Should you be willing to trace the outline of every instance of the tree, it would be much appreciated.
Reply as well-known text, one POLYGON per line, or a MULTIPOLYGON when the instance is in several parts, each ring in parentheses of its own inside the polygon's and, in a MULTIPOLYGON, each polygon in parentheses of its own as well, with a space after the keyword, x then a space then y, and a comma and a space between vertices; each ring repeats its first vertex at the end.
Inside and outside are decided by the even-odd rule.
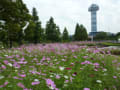
POLYGON ((41 24, 40 20, 39 22, 39 17, 37 16, 37 12, 36 8, 33 8, 31 18, 29 22, 28 28, 25 30, 25 41, 29 42, 27 43, 32 43, 36 44, 43 40, 44 34, 44 29, 42 29, 41 24))
POLYGON ((0 28, 0 42, 2 42, 3 46, 6 47, 7 47, 8 43, 7 45, 7 32, 5 30, 3 25, 1 23, 0 28))
POLYGON ((25 41, 27 41, 29 43, 34 43, 34 31, 35 23, 31 20, 30 19, 29 25, 25 31, 25 41))
POLYGON ((14 2, 11 1, 13 0, 0 0, 0 20, 6 21, 5 22, 5 30, 7 33, 7 40, 9 43, 9 47, 11 48, 13 44, 13 41, 17 40, 15 41, 19 43, 20 43, 23 38, 21 37, 23 37, 22 28, 26 25, 26 21, 30 20, 29 19, 29 14, 28 10, 26 6, 22 1, 23 0, 17 0, 14 2))
POLYGON ((83 41, 88 39, 88 36, 86 28, 82 25, 80 25, 81 35, 81 40, 83 41))
POLYGON ((119 31, 116 35, 116 36, 117 41, 120 37, 120 33, 119 31))
POLYGON ((46 37, 46 40, 49 41, 55 42, 58 41, 59 35, 60 33, 58 28, 54 22, 54 18, 53 20, 52 16, 48 22, 47 21, 45 33, 46 37))
POLYGON ((40 33, 40 42, 44 42, 45 40, 45 29, 43 28, 41 28, 40 33))
POLYGON ((81 32, 78 22, 76 25, 74 37, 74 40, 79 41, 81 40, 81 32))
POLYGON ((98 32, 94 38, 96 40, 107 40, 108 36, 106 32, 99 32, 99 34, 98 32))
POLYGON ((41 22, 39 22, 39 16, 38 18, 36 8, 33 8, 32 13, 32 18, 33 22, 35 25, 33 29, 34 33, 34 42, 35 44, 39 42, 40 38, 39 39, 40 34, 41 22))
POLYGON ((61 40, 61 34, 59 26, 56 26, 56 37, 55 37, 57 42, 60 42, 61 40))
POLYGON ((34 42, 35 44, 41 41, 39 40, 42 39, 43 30, 41 26, 41 22, 39 21, 39 17, 37 16, 37 12, 36 8, 33 8, 32 13, 32 19, 35 24, 35 26, 33 30, 34 30, 34 42))
POLYGON ((69 41, 69 35, 66 27, 65 27, 63 32, 62 39, 64 41, 69 41))
POLYGON ((79 26, 78 22, 76 25, 74 37, 74 40, 79 41, 87 40, 88 37, 86 28, 82 25, 79 26))

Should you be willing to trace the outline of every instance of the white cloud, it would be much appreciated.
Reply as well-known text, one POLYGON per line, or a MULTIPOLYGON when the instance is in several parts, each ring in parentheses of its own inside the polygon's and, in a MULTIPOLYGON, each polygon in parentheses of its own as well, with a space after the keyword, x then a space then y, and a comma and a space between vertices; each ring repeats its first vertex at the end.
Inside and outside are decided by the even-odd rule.
POLYGON ((75 29, 75 26, 77 22, 80 24, 81 24, 85 25, 89 33, 91 31, 90 28, 90 13, 88 11, 88 7, 89 7, 91 3, 95 2, 96 3, 100 6, 100 11, 98 11, 98 31, 104 31, 111 32, 115 33, 120 31, 120 27, 119 23, 120 19, 119 14, 120 16, 120 0, 23 0, 27 5, 31 13, 32 8, 35 7, 36 7, 39 16, 43 26, 44 28, 46 23, 52 15, 52 17, 54 17, 56 24, 60 26, 62 32, 64 27, 66 26, 67 27, 70 34, 73 34, 75 29))

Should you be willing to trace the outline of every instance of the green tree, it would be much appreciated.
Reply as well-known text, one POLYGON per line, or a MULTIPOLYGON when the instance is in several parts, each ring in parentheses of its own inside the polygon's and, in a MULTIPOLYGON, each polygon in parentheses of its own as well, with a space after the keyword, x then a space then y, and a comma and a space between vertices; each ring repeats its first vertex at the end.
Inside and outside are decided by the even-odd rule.
POLYGON ((98 32, 94 38, 96 40, 107 40, 108 38, 108 36, 106 32, 99 32, 99 34, 98 32))
POLYGON ((56 26, 56 41, 59 42, 61 41, 61 34, 59 26, 56 26))
POLYGON ((49 41, 55 42, 58 41, 59 35, 58 37, 59 33, 60 33, 58 28, 54 22, 54 18, 53 20, 52 16, 48 22, 47 21, 45 33, 46 37, 46 40, 49 41))
POLYGON ((69 41, 69 36, 67 28, 65 27, 63 32, 62 39, 62 40, 66 42, 67 41, 69 41))
POLYGON ((88 38, 88 36, 86 28, 82 25, 79 25, 77 22, 75 30, 74 39, 76 41, 81 41, 89 39, 88 38))
POLYGON ((2 41, 3 46, 6 47, 7 47, 8 43, 7 45, 7 33, 5 29, 5 27, 2 23, 1 21, 0 24, 0 44, 2 41))
POLYGON ((88 36, 86 28, 82 25, 80 25, 81 35, 81 40, 83 41, 88 39, 88 36))
POLYGON ((45 29, 43 28, 41 28, 40 33, 40 42, 45 42, 45 29))
POLYGON ((120 37, 120 33, 119 31, 116 35, 116 36, 117 41, 120 37))
POLYGON ((81 31, 78 23, 77 22, 75 30, 74 39, 76 41, 80 41, 81 39, 81 31))
POLYGON ((30 20, 29 19, 29 14, 28 10, 26 6, 22 1, 23 0, 16 0, 16 2, 12 2, 12 0, 0 0, 0 11, 1 9, 0 14, 0 20, 1 20, 5 21, 5 30, 7 33, 7 40, 9 43, 9 47, 11 48, 13 44, 13 41, 17 40, 15 41, 19 43, 20 43, 23 38, 20 38, 23 36, 22 29, 26 24, 26 21, 30 20))
POLYGON ((42 39, 43 30, 41 26, 41 22, 39 21, 39 17, 37 16, 37 12, 36 8, 33 8, 32 14, 33 20, 33 21, 35 24, 35 26, 33 30, 34 30, 34 42, 35 44, 40 42, 41 37, 42 39))
POLYGON ((34 43, 34 33, 35 23, 31 20, 30 19, 29 25, 25 31, 25 41, 27 41, 29 43, 34 43))

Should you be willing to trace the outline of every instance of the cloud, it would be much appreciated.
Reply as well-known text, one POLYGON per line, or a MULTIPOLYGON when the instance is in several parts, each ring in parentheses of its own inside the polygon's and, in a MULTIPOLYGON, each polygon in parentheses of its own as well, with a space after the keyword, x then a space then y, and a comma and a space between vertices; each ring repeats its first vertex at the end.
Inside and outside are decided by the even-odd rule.
POLYGON ((76 23, 82 24, 86 27, 88 32, 92 31, 91 30, 90 19, 90 12, 88 12, 88 8, 93 2, 97 3, 100 7, 100 11, 98 11, 98 31, 102 31, 111 32, 115 33, 120 31, 119 29, 120 29, 119 23, 120 19, 119 14, 120 16, 120 0, 23 0, 26 4, 30 11, 31 12, 33 7, 37 7, 36 8, 38 12, 39 17, 42 22, 43 27, 45 27, 46 22, 48 21, 51 16, 54 17, 56 24, 60 26, 62 32, 65 26, 66 26, 70 34, 74 34, 75 28, 76 23))

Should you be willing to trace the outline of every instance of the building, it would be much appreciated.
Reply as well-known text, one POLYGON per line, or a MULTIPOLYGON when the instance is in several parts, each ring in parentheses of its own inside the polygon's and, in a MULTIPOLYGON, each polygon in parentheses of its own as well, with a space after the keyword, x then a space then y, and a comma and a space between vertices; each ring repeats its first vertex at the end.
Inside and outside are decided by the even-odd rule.
POLYGON ((99 10, 99 6, 95 4, 93 4, 89 7, 88 11, 91 12, 91 29, 90 36, 95 36, 97 33, 97 11, 99 10))

